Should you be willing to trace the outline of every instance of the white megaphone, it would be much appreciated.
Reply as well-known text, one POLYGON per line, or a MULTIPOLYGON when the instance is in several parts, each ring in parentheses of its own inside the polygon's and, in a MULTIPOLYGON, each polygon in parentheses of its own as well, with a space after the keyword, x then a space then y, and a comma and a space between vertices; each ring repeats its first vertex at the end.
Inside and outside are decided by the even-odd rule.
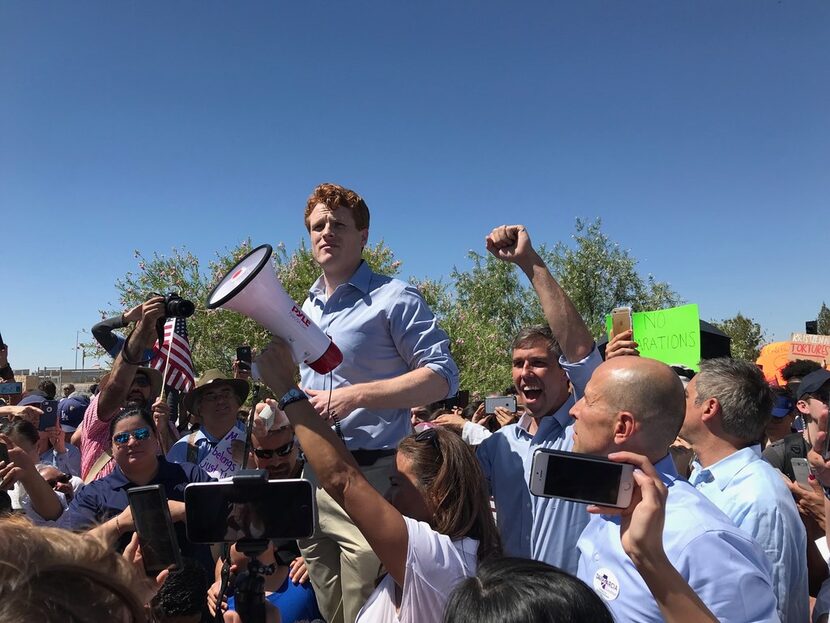
POLYGON ((251 318, 275 335, 287 341, 291 349, 295 363, 304 362, 317 372, 323 374, 330 372, 342 362, 343 356, 340 350, 332 341, 301 309, 284 290, 269 264, 272 253, 272 246, 265 244, 254 249, 235 265, 212 290, 207 300, 208 309, 225 308, 241 313, 251 318))

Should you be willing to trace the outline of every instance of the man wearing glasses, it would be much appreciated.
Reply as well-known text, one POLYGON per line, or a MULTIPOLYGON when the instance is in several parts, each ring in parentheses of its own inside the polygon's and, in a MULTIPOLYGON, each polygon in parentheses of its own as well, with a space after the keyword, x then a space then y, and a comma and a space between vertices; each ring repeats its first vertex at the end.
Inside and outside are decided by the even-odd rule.
POLYGON ((221 478, 232 476, 241 466, 241 456, 235 451, 238 446, 244 445, 245 433, 245 425, 237 417, 238 410, 247 398, 250 386, 246 380, 227 378, 217 369, 207 370, 199 379, 196 388, 184 395, 181 406, 199 417, 201 422, 200 428, 177 441, 167 454, 167 460, 177 463, 195 463, 214 478, 221 478))

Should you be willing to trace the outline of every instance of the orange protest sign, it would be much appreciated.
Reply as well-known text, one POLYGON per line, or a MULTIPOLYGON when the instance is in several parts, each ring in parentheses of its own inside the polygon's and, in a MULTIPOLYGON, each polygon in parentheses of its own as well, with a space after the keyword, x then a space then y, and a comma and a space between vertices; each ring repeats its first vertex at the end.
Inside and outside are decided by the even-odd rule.
POLYGON ((780 375, 780 370, 789 362, 792 349, 792 343, 788 341, 784 342, 775 342, 768 344, 761 349, 760 355, 755 363, 760 366, 767 381, 771 383, 775 382, 779 385, 784 385, 785 381, 780 375))

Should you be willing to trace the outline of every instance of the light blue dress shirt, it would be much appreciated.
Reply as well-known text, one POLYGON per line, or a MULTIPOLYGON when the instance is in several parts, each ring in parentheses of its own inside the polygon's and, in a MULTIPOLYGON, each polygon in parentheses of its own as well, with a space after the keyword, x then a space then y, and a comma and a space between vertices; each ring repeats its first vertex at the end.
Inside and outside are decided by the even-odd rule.
POLYGON ((62 454, 58 453, 55 448, 50 448, 40 455, 40 463, 54 466, 63 473, 79 477, 81 472, 81 454, 79 449, 75 446, 67 442, 65 446, 66 451, 62 454))
POLYGON ((540 448, 569 451, 573 448, 572 425, 574 421, 569 412, 576 400, 580 398, 593 372, 603 360, 595 346, 587 358, 575 363, 569 363, 562 357, 559 362, 571 381, 573 393, 554 414, 541 418, 535 436, 526 431, 532 418, 526 413, 517 424, 505 426, 479 444, 477 451, 477 457, 489 482, 491 494, 495 501, 498 526, 506 555, 540 560, 575 574, 579 558, 576 543, 589 518, 585 505, 560 499, 535 496, 530 493, 528 486, 531 473, 533 454, 540 448))
MULTIPOLYGON (((325 390, 349 385, 395 378, 418 368, 426 367, 440 375, 448 384, 448 396, 454 396, 458 389, 458 370, 449 352, 449 337, 438 325, 434 315, 417 289, 399 280, 373 273, 364 260, 347 283, 340 284, 327 299, 322 275, 312 286, 302 309, 334 342, 343 354, 343 362, 329 375, 319 374, 306 365, 300 364, 301 386, 306 389, 325 390)), ((411 433, 409 409, 372 409, 358 408, 340 421, 344 441, 349 449, 395 449, 400 440, 411 433)))
MULTIPOLYGON (((759 545, 743 531, 734 526, 727 516, 688 482, 678 476, 670 456, 666 456, 654 466, 668 488, 663 545, 669 560, 721 623, 754 623, 779 621, 770 576, 770 565, 759 545)), ((620 521, 618 516, 593 515, 579 540, 580 558, 578 576, 599 594, 618 622, 663 622, 658 606, 642 578, 622 548, 620 537, 620 521)))
POLYGON ((695 460, 689 481, 732 520, 734 524, 754 538, 765 552, 772 568, 773 588, 778 600, 778 612, 782 621, 807 621, 809 617, 809 594, 806 552, 807 542, 806 531, 792 496, 778 471, 762 459, 760 445, 755 445, 737 451, 705 469, 695 460))

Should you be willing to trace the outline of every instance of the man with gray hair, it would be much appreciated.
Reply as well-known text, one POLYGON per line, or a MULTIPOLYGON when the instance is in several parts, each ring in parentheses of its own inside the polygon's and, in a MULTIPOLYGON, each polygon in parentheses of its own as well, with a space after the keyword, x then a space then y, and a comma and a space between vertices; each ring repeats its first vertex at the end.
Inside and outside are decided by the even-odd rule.
POLYGON ((778 612, 782 621, 807 621, 809 614, 806 532, 790 492, 779 473, 762 459, 759 441, 771 416, 772 395, 759 369, 754 364, 732 359, 721 358, 701 361, 699 372, 686 387, 686 413, 680 436, 691 444, 696 454, 690 479, 691 483, 725 513, 741 529, 752 536, 763 548, 771 564, 773 588, 778 600, 778 612))

